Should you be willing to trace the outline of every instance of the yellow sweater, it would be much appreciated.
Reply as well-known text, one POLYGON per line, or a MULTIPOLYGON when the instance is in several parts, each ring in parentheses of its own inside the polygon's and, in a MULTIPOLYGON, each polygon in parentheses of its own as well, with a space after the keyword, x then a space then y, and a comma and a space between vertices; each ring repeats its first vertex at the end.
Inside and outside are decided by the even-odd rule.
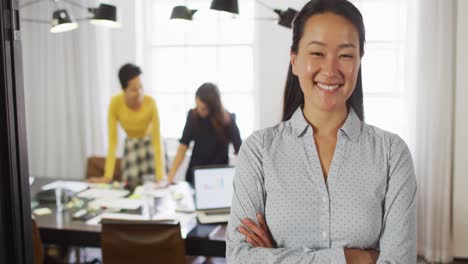
POLYGON ((159 118, 156 103, 152 97, 145 95, 140 110, 132 110, 126 105, 123 92, 120 94, 113 96, 110 103, 108 115, 108 123, 109 143, 105 169, 105 178, 112 179, 114 172, 117 142, 117 122, 119 122, 129 138, 142 138, 151 135, 151 139, 154 152, 155 170, 155 175, 157 180, 162 179, 164 165, 163 158, 164 156, 161 142, 159 118))

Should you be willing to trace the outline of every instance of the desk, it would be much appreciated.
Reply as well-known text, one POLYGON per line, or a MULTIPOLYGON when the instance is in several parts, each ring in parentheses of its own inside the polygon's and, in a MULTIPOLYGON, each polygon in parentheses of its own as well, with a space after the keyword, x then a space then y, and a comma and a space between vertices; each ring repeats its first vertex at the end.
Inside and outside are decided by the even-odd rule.
MULTIPOLYGON (((60 213, 54 213, 42 216, 35 216, 43 243, 48 244, 54 244, 67 246, 90 247, 100 247, 100 239, 101 225, 97 226, 87 225, 84 221, 73 220, 71 214, 67 211, 60 213)), ((209 234, 214 230, 217 225, 206 225, 198 223, 187 235, 185 239, 185 247, 187 255, 201 256, 224 257, 225 253, 226 245, 224 240, 214 240, 209 238, 209 234)), ((40 187, 56 180, 48 179, 36 179, 31 187, 31 197, 34 197, 36 193, 40 190, 40 187)))

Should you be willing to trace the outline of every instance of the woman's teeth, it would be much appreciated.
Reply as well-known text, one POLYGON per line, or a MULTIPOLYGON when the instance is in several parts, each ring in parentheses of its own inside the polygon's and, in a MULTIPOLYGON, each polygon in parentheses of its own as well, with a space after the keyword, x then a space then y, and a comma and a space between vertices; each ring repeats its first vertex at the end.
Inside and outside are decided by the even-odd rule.
POLYGON ((326 85, 321 83, 317 83, 317 86, 322 89, 329 91, 331 91, 336 89, 341 86, 339 84, 333 85, 326 85))

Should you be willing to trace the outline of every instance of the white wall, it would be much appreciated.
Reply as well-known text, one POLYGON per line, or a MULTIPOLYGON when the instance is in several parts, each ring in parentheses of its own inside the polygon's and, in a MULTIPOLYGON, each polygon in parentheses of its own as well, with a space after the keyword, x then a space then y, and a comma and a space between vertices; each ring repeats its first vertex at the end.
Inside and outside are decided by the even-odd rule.
POLYGON ((136 39, 137 37, 135 15, 135 5, 134 1, 122 0, 113 0, 112 3, 118 7, 119 13, 119 21, 122 21, 121 28, 112 31, 111 38, 111 43, 110 47, 112 56, 111 60, 112 62, 110 77, 111 75, 113 79, 113 84, 112 92, 119 92, 121 89, 117 76, 118 71, 121 66, 126 63, 137 63, 137 56, 136 39))
POLYGON ((467 73, 468 65, 468 50, 465 48, 468 47, 468 15, 468 1, 462 0, 458 0, 457 28, 456 71, 455 113, 454 175, 453 190, 453 197, 454 201, 453 208, 454 256, 468 258, 468 192, 466 189, 468 185, 468 105, 466 101, 468 97, 468 77, 467 73))
MULTIPOLYGON (((257 91, 257 99, 256 124, 255 129, 263 128, 275 125, 281 120, 283 95, 285 82, 289 63, 289 56, 292 37, 292 30, 281 26, 277 25, 276 21, 260 20, 256 20, 255 26, 254 51, 255 88, 257 91)), ((294 1, 278 0, 272 0, 270 1, 262 1, 270 6, 279 9, 285 10, 289 7, 299 11, 307 1, 303 0, 294 1)), ((272 11, 261 5, 256 4, 256 17, 261 18, 275 18, 279 17, 272 11)))

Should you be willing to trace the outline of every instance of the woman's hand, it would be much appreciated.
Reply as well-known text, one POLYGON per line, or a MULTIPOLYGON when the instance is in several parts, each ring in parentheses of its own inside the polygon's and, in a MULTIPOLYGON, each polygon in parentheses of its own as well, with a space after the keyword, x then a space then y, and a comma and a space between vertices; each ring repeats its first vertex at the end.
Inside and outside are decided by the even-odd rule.
POLYGON ((376 263, 379 256, 379 251, 368 249, 370 250, 365 250, 349 248, 344 250, 346 260, 347 264, 374 264, 376 263))
POLYGON ((244 226, 239 226, 238 231, 246 237, 246 242, 247 242, 254 247, 258 247, 271 248, 275 247, 274 242, 272 238, 269 230, 265 220, 262 214, 258 213, 256 215, 259 224, 258 226, 255 222, 248 218, 243 218, 242 222, 244 226))
POLYGON ((168 174, 167 177, 167 181, 169 185, 174 185, 175 183, 174 179, 174 175, 170 174, 168 174))

